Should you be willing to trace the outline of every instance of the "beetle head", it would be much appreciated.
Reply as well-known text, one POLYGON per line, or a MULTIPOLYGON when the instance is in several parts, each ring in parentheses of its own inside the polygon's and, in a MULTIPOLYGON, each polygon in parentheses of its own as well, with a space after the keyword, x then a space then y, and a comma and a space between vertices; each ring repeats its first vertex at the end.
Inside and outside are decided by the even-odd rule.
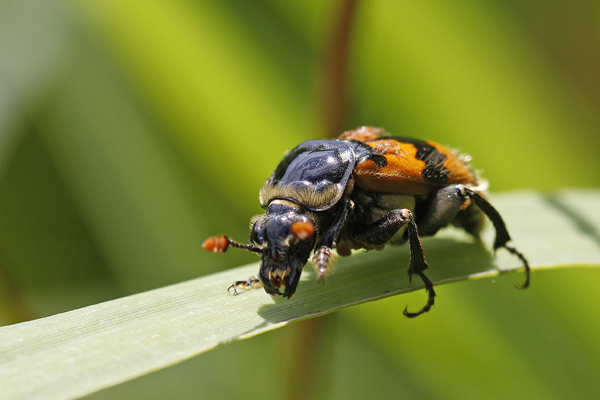
POLYGON ((262 261, 259 276, 267 292, 273 295, 277 294, 289 298, 294 294, 301 275, 302 270, 315 244, 315 225, 303 207, 286 200, 273 200, 269 205, 265 214, 256 218, 251 233, 251 240, 261 251, 262 261), (279 290, 281 286, 285 286, 283 293, 279 290))

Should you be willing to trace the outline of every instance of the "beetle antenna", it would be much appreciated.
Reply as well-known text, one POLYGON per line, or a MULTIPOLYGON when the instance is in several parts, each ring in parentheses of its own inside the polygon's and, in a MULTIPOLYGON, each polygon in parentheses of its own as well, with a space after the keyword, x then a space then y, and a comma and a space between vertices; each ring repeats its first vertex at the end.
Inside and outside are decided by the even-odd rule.
POLYGON ((257 246, 253 244, 241 244, 232 240, 226 236, 214 236, 216 237, 211 237, 205 240, 203 244, 203 248, 208 251, 216 253, 222 253, 226 251, 229 246, 238 248, 254 252, 261 252, 262 248, 257 246))

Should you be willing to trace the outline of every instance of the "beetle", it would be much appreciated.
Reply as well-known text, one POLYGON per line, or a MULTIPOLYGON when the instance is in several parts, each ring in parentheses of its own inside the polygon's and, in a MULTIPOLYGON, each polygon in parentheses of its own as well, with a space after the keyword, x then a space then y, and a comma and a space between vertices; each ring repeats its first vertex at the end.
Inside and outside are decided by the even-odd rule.
POLYGON ((519 258, 524 266, 526 277, 520 288, 528 288, 530 281, 530 267, 524 255, 515 248, 507 244, 511 239, 501 215, 486 199, 487 184, 479 179, 469 166, 467 157, 462 157, 445 147, 432 141, 392 136, 380 128, 365 126, 342 133, 336 140, 307 140, 285 155, 260 190, 260 204, 267 212, 251 219, 251 244, 241 244, 223 236, 211 237, 202 244, 207 251, 224 252, 231 246, 258 253, 262 259, 259 274, 244 281, 235 281, 228 289, 246 289, 263 286, 267 293, 290 298, 295 292, 304 266, 314 250, 312 261, 319 279, 324 280, 333 270, 336 250, 339 255, 346 256, 354 249, 381 249, 388 244, 396 245, 408 242, 410 250, 408 276, 419 275, 429 296, 426 303, 418 312, 403 311, 407 317, 414 317, 431 310, 436 295, 433 283, 424 273, 429 267, 425 258, 420 237, 433 235, 440 229, 450 224, 461 228, 476 238, 481 234, 487 216, 495 228, 494 250, 504 248, 519 258))

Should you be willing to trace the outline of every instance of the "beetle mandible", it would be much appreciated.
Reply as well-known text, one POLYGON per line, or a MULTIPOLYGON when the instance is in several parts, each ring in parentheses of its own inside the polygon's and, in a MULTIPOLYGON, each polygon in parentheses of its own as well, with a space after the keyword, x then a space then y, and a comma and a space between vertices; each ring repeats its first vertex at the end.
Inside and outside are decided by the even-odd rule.
POLYGON ((431 141, 391 136, 382 129, 364 126, 343 133, 337 140, 311 140, 303 142, 285 155, 260 190, 260 204, 267 212, 252 219, 251 243, 244 245, 223 236, 208 238, 202 246, 208 251, 223 252, 231 246, 259 253, 262 260, 259 274, 244 281, 234 282, 228 289, 263 287, 267 293, 290 298, 295 292, 304 266, 314 249, 313 263, 320 281, 332 272, 335 261, 334 249, 342 256, 350 255, 352 249, 382 249, 387 244, 401 244, 408 241, 410 249, 409 276, 419 275, 429 296, 426 304, 417 312, 403 311, 407 317, 414 317, 430 310, 436 296, 433 284, 425 274, 428 267, 419 236, 430 236, 449 224, 456 225, 478 239, 487 215, 496 230, 494 250, 502 247, 518 257, 524 265, 526 277, 520 288, 528 287, 530 280, 530 267, 524 255, 508 244, 510 237, 500 214, 486 199, 486 185, 482 183, 464 160, 446 147, 431 141))

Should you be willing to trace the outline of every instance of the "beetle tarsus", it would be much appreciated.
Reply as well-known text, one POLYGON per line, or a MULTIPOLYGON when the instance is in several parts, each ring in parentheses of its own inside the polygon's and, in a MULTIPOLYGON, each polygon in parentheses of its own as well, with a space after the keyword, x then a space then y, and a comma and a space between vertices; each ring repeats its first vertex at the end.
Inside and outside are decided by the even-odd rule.
POLYGON ((263 286, 258 275, 254 275, 246 280, 242 280, 233 282, 228 288, 228 292, 231 293, 231 289, 233 289, 233 294, 236 295, 240 293, 236 290, 239 288, 243 290, 247 290, 260 288, 263 286))
POLYGON ((335 268, 336 260, 336 256, 332 249, 326 246, 323 246, 316 250, 312 260, 313 265, 316 273, 317 273, 319 281, 324 281, 326 277, 332 274, 335 268))
POLYGON ((531 269, 527 260, 524 255, 515 248, 511 246, 506 245, 502 246, 507 249, 510 252, 518 257, 523 263, 525 270, 525 280, 522 284, 516 285, 515 286, 516 288, 522 290, 522 289, 526 289, 528 288, 530 283, 530 279, 531 269))
POLYGON ((407 306, 403 312, 404 316, 409 318, 413 318, 418 316, 429 311, 434 304, 436 295, 433 284, 425 274, 421 272, 418 272, 419 277, 421 278, 425 285, 425 288, 428 294, 428 299, 426 304, 417 312, 411 313, 413 312, 408 312, 408 308, 407 306))

